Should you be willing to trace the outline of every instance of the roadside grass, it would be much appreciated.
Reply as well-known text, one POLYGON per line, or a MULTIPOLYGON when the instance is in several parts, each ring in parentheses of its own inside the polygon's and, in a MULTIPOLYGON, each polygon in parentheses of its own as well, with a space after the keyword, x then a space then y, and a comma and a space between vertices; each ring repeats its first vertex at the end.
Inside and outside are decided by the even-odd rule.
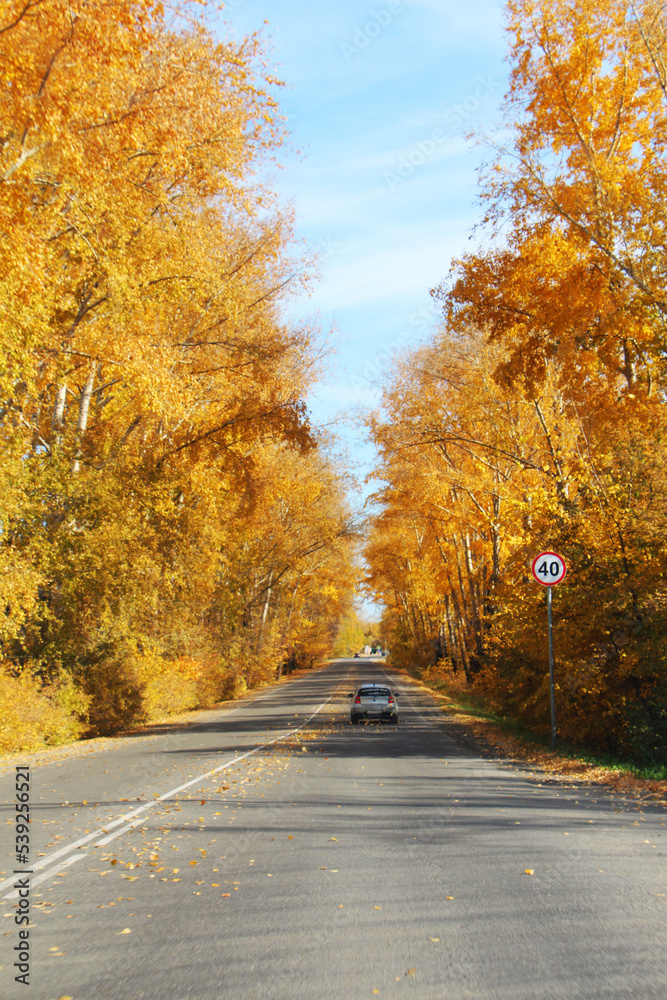
MULTIPOLYGON (((656 763, 644 765, 606 753, 593 751, 567 741, 557 741, 556 755, 596 767, 602 767, 610 771, 627 772, 638 778, 655 781, 667 781, 667 764, 656 763)), ((542 747, 552 753, 550 737, 527 729, 515 720, 480 707, 462 699, 451 699, 445 694, 448 699, 448 706, 455 712, 460 712, 490 722, 529 745, 542 747)))
POLYGON ((443 711, 470 732, 474 738, 502 755, 540 769, 559 779, 608 784, 616 790, 653 798, 667 803, 667 763, 657 762, 642 764, 606 753, 598 752, 566 741, 558 742, 556 751, 551 750, 550 735, 535 733, 511 718, 495 712, 477 700, 449 690, 446 682, 434 678, 425 681, 408 671, 392 668, 436 699, 443 711))

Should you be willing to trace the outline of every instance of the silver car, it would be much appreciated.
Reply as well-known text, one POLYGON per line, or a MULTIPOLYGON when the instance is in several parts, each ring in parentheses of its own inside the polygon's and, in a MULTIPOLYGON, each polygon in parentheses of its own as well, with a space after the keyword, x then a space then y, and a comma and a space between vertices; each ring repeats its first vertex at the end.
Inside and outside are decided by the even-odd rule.
POLYGON ((348 696, 353 699, 350 712, 350 718, 351 724, 356 724, 362 719, 374 719, 379 721, 386 720, 394 724, 398 724, 398 711, 397 698, 388 686, 374 683, 365 683, 360 686, 355 693, 348 696))

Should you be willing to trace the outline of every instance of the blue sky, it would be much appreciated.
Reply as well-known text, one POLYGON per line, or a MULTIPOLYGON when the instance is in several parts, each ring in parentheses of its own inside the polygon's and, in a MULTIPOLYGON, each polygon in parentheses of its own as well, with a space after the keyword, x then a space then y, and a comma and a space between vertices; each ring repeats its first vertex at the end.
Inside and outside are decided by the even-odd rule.
POLYGON ((501 102, 507 84, 506 41, 502 26, 503 7, 497 0, 461 0, 457 2, 377 0, 376 4, 346 0, 320 6, 300 0, 231 0, 221 12, 218 33, 242 35, 262 28, 270 45, 270 61, 287 86, 281 93, 282 112, 287 116, 294 151, 281 158, 283 168, 271 176, 274 187, 295 207, 297 234, 321 252, 320 278, 309 295, 293 300, 289 309, 294 319, 317 316, 324 331, 334 327, 338 349, 326 376, 308 399, 315 422, 335 425, 360 479, 373 468, 373 451, 362 430, 340 414, 377 405, 379 387, 396 350, 419 343, 437 321, 428 291, 448 274, 451 259, 476 245, 481 233, 470 242, 473 227, 481 218, 477 189, 477 167, 488 153, 464 139, 470 128, 488 132, 499 124, 501 102))

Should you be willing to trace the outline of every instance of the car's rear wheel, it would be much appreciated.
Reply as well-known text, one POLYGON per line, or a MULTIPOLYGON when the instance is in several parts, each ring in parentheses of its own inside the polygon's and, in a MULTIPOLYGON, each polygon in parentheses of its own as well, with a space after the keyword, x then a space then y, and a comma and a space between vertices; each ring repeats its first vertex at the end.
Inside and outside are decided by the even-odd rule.
POLYGON ((356 715, 351 715, 350 719, 350 723, 353 724, 353 725, 358 723, 358 719, 356 715))
POLYGON ((390 720, 391 724, 396 725, 397 725, 399 720, 397 715, 393 715, 390 720))

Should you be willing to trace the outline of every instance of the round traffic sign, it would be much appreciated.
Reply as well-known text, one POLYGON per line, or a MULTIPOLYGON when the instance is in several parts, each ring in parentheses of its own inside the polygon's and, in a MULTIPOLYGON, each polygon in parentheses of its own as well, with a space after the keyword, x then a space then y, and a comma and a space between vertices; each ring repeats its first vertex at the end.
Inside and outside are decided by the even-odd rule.
POLYGON ((567 567, 564 559, 558 553, 550 551, 545 551, 536 556, 531 565, 532 574, 537 582, 544 586, 552 586, 561 582, 564 578, 567 571, 567 567))

